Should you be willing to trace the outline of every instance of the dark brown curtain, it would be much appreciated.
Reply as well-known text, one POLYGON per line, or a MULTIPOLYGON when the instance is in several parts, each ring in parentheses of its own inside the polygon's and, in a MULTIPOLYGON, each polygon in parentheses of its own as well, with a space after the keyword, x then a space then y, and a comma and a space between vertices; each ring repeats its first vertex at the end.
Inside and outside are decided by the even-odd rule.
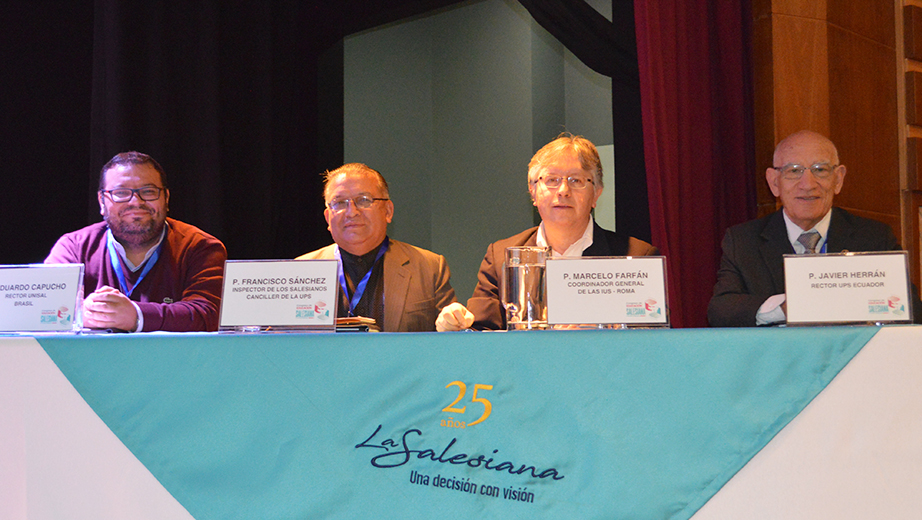
POLYGON ((749 26, 751 17, 747 0, 668 2, 657 0, 636 0, 635 5, 647 172, 653 241, 667 256, 671 316, 674 327, 706 327, 706 309, 716 277, 720 254, 720 242, 726 227, 755 217, 755 180, 749 26))

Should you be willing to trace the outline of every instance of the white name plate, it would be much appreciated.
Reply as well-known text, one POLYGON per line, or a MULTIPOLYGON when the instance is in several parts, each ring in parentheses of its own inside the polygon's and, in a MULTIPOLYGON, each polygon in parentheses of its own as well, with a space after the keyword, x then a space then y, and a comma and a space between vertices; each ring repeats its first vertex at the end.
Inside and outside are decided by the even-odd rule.
POLYGON ((82 308, 84 264, 36 264, 34 265, 12 265, 0 266, 0 331, 32 332, 45 331, 71 331, 80 329, 82 321, 82 308))
POLYGON ((226 261, 225 268, 220 321, 221 329, 243 329, 259 327, 273 327, 279 329, 312 329, 335 330, 338 279, 337 274, 337 262, 333 260, 266 260, 262 261, 226 261))
POLYGON ((888 322, 912 322, 912 314, 906 251, 872 253, 842 253, 818 255, 784 255, 787 324, 814 324, 888 322))
POLYGON ((548 325, 596 324, 600 325, 619 324, 638 326, 668 326, 669 322, 666 295, 665 270, 665 257, 618 257, 550 258, 546 263, 547 303, 548 325))

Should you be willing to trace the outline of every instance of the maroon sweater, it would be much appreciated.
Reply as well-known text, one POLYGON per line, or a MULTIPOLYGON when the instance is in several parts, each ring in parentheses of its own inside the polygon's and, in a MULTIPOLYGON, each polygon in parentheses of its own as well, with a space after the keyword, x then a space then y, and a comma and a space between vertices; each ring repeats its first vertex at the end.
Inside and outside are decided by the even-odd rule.
MULTIPOLYGON (((220 298, 222 289, 224 265, 227 255, 224 245, 216 238, 191 225, 168 218, 168 227, 157 262, 132 292, 130 298, 137 302, 144 318, 143 331, 213 331, 218 329, 220 298)), ((85 263, 84 294, 88 295, 104 285, 119 289, 119 281, 110 261, 106 239, 107 224, 100 222, 62 236, 53 247, 44 263, 85 263)))

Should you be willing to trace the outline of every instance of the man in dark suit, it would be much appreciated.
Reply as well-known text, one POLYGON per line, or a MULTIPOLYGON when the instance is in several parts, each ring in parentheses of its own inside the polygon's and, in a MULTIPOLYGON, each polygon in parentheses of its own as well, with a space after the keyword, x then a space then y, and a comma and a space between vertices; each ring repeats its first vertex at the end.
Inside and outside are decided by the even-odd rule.
POLYGON ((324 213, 334 244, 303 255, 297 259, 337 259, 340 264, 340 298, 337 311, 338 317, 359 316, 374 318, 379 329, 384 332, 434 331, 436 318, 441 309, 456 300, 454 291, 450 284, 450 272, 445 258, 430 251, 391 239, 387 235, 387 226, 392 220, 394 208, 386 181, 380 173, 363 164, 351 163, 326 173, 324 194, 326 205, 324 213))
POLYGON ((603 229, 594 222, 591 213, 603 191, 601 162, 596 147, 585 138, 565 134, 539 149, 529 164, 528 177, 529 193, 542 219, 541 225, 489 245, 478 274, 478 284, 466 308, 457 303, 443 309, 437 322, 437 330, 456 330, 471 327, 480 330, 506 329, 506 320, 499 294, 502 267, 506 248, 512 246, 537 246, 550 248, 552 256, 650 256, 658 253, 654 246, 632 237, 603 229))
MULTIPOLYGON (((812 131, 800 131, 782 140, 774 151, 773 166, 766 169, 766 179, 773 194, 781 200, 782 209, 766 217, 728 228, 722 243, 723 254, 713 295, 708 308, 709 325, 719 327, 769 325, 785 321, 786 316, 783 254, 887 251, 900 249, 890 227, 877 221, 857 216, 839 208, 832 208, 833 197, 841 191, 846 173, 845 165, 840 164, 836 148, 828 138, 812 131)), ((922 307, 916 303, 914 313, 918 320, 922 307)))

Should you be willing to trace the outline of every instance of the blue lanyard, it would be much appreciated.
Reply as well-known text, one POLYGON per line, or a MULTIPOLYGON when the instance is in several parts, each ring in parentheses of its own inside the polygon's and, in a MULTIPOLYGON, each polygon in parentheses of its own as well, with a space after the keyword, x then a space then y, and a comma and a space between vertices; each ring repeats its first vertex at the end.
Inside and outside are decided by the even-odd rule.
POLYGON ((128 297, 130 297, 133 289, 137 287, 152 268, 157 261, 164 242, 160 243, 155 251, 147 261, 137 281, 130 291, 127 290, 127 284, 125 276, 121 267, 119 257, 116 249, 114 245, 114 240, 111 236, 107 238, 107 245, 109 253, 110 261, 118 279, 121 292, 128 297))
MULTIPOLYGON (((349 301, 348 316, 354 316, 354 310, 360 301, 363 295, 373 270, 378 262, 384 255, 389 246, 389 239, 385 237, 384 241, 378 252, 372 265, 357 285, 354 293, 349 301)), ((345 272, 341 255, 338 246, 334 249, 334 253, 339 265, 339 282, 344 295, 348 296, 348 288, 345 277, 345 272)))

